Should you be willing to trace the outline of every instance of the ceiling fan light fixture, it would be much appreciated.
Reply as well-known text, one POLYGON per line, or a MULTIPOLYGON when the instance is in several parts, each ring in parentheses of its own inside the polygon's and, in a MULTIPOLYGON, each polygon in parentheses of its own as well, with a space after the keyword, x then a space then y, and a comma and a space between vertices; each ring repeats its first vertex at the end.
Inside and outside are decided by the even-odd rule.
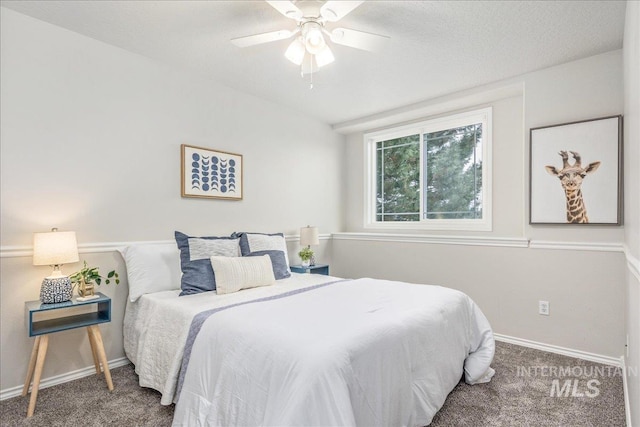
POLYGON ((297 65, 301 65, 303 61, 305 54, 305 46, 302 42, 299 37, 291 43, 285 52, 285 57, 290 61, 297 65))
POLYGON ((315 56, 316 63, 318 67, 323 67, 323 66, 331 63, 334 62, 335 58, 329 46, 325 45, 324 48, 319 51, 315 56))
POLYGON ((322 50, 326 45, 326 43, 322 31, 321 25, 316 22, 308 22, 304 24, 303 32, 304 42, 307 51, 311 54, 316 54, 322 50))
POLYGON ((230 41, 235 45, 242 48, 285 39, 293 39, 284 54, 288 60, 299 66, 302 75, 310 74, 310 87, 313 87, 313 75, 318 69, 335 61, 334 55, 330 47, 332 43, 364 50, 371 50, 389 38, 385 36, 344 28, 335 28, 330 31, 325 27, 326 23, 339 21, 365 1, 362 0, 266 0, 267 3, 285 17, 296 21, 296 28, 292 31, 288 29, 235 38, 230 41))

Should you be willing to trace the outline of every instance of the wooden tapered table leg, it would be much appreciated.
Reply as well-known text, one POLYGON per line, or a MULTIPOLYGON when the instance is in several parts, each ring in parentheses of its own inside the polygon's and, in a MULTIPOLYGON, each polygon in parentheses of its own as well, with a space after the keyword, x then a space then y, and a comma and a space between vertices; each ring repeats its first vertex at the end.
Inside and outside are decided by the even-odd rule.
POLYGON ((96 348, 95 339, 93 335, 92 331, 88 326, 87 331, 89 340, 91 348, 92 354, 93 359, 96 371, 98 375, 101 373, 100 364, 97 353, 96 348))
POLYGON ((97 325, 111 321, 111 299, 99 292, 94 299, 87 300, 75 298, 59 304, 49 304, 39 300, 25 302, 25 313, 27 320, 29 337, 36 337, 29 364, 22 395, 26 396, 29 392, 30 384, 32 380, 31 395, 27 412, 27 417, 31 417, 34 413, 41 379, 47 351, 49 335, 57 332, 86 327, 91 348, 94 365, 97 374, 104 373, 107 386, 110 391, 114 389, 100 331, 97 325), (71 310, 76 307, 83 307, 89 309, 80 313, 75 313, 71 310))
POLYGON ((108 388, 111 392, 114 388, 107 360, 99 327, 96 325, 92 325, 87 327, 87 328, 91 330, 89 334, 93 335, 94 343, 100 362, 101 362, 103 371, 108 388))
POLYGON ((37 336, 34 343, 31 355, 26 378, 22 393, 23 398, 28 394, 29 388, 34 371, 41 337, 37 336))
MULTIPOLYGON (((39 387, 43 368, 46 356, 48 345, 48 335, 41 335, 39 340, 37 352, 37 357, 35 367, 33 382, 33 386, 30 399, 27 413, 27 417, 33 416, 35 409, 39 387)), ((28 389, 28 384, 26 386, 28 389)))

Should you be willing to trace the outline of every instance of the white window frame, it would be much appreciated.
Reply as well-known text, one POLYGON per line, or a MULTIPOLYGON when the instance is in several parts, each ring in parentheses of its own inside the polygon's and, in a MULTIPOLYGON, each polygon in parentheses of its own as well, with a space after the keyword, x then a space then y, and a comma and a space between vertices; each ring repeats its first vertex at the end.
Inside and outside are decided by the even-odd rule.
POLYGON ((364 227, 368 229, 386 229, 446 230, 475 231, 492 231, 492 107, 487 107, 480 109, 426 120, 408 125, 400 126, 370 133, 364 134, 365 170, 365 204, 364 227), (482 209, 483 217, 479 219, 424 219, 424 193, 423 152, 424 148, 423 135, 429 133, 464 126, 472 123, 482 123, 482 209), (377 221, 376 212, 376 146, 378 142, 416 134, 420 135, 420 221, 377 221))

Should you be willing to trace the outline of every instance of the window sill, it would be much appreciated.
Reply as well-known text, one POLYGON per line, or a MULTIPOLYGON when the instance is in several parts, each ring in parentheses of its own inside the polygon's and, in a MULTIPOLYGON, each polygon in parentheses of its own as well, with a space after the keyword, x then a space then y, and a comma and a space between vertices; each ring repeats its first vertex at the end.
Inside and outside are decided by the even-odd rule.
POLYGON ((368 230, 407 230, 430 231, 481 231, 485 232, 492 231, 492 224, 490 220, 481 221, 479 220, 439 220, 436 222, 369 222, 364 224, 364 228, 368 230))

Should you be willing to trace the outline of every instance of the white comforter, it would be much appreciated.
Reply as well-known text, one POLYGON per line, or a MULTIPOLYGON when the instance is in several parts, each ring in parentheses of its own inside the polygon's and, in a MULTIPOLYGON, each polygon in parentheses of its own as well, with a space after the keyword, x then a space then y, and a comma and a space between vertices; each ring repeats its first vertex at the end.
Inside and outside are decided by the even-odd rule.
POLYGON ((184 348, 192 319, 196 314, 209 309, 284 293, 296 289, 312 286, 330 280, 339 280, 322 275, 293 273, 291 278, 277 281, 277 285, 249 289, 230 294, 218 295, 214 292, 209 292, 179 297, 180 290, 166 291, 143 295, 135 302, 127 301, 124 323, 124 347, 127 358, 133 362, 141 386, 155 389, 162 394, 161 404, 168 405, 174 402, 176 385, 181 366, 184 348))
POLYGON ((489 381, 494 372, 490 367, 494 351, 493 336, 487 320, 470 298, 461 292, 437 286, 418 285, 369 279, 359 279, 337 283, 288 297, 239 306, 215 313, 204 323, 194 343, 182 390, 175 410, 174 425, 202 426, 259 425, 404 426, 427 425, 464 373, 468 383, 489 381))

